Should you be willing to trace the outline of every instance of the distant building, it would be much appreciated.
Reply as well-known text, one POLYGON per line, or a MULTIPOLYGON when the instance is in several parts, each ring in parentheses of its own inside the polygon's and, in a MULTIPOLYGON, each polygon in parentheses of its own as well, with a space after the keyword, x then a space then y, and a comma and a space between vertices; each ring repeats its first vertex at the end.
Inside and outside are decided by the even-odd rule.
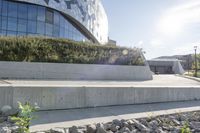
POLYGON ((181 55, 167 56, 162 56, 155 59, 176 59, 181 60, 181 64, 184 70, 191 70, 192 68, 192 63, 194 62, 194 58, 193 58, 192 54, 187 54, 189 55, 181 55))
POLYGON ((108 39, 108 45, 111 45, 116 46, 117 44, 118 43, 114 40, 108 39))
POLYGON ((156 74, 183 74, 184 72, 184 70, 180 62, 182 61, 175 59, 151 59, 153 60, 148 60, 148 63, 152 72, 154 72, 156 74))

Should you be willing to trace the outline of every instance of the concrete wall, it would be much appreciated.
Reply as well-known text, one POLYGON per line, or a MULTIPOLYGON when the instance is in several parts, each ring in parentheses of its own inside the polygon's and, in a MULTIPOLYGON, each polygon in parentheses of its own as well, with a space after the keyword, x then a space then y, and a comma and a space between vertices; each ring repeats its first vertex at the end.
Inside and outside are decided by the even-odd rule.
POLYGON ((10 79, 56 79, 77 80, 151 80, 152 78, 152 74, 149 67, 147 66, 130 66, 108 65, 97 65, 79 64, 75 64, 43 63, 39 63, 17 62, 0 62, 0 78, 3 79, 7 78, 10 79))
POLYGON ((182 101, 200 99, 200 87, 41 87, 37 86, 33 87, 23 86, 19 87, 0 87, 0 107, 7 104, 11 105, 16 107, 18 101, 22 102, 26 102, 28 101, 32 103, 37 103, 41 107, 40 110, 62 109, 77 108, 94 107, 98 106, 121 105, 131 104, 148 103, 160 102, 177 101, 182 101))

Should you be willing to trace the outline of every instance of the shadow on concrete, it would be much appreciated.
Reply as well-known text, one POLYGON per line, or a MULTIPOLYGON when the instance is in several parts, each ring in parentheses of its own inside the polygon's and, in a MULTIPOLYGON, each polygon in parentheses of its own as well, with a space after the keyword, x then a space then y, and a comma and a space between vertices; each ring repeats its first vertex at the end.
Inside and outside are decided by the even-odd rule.
POLYGON ((95 118, 96 119, 101 118, 110 117, 111 120, 116 117, 116 118, 120 118, 121 115, 135 114, 140 113, 144 113, 158 111, 164 111, 172 109, 178 109, 195 107, 199 107, 200 105, 200 101, 185 101, 181 102, 177 102, 161 103, 150 104, 130 105, 117 106, 101 107, 94 108, 78 109, 59 110, 49 111, 44 111, 36 112, 35 114, 37 117, 37 119, 33 121, 32 122, 32 126, 34 126, 42 124, 47 124, 65 122, 75 121, 91 119, 95 118))

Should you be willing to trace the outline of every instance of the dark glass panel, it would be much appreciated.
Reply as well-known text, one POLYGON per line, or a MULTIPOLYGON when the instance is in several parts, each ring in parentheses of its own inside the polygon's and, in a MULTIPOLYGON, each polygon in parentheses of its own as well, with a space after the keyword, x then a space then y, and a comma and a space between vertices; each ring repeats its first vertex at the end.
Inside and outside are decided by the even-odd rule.
POLYGON ((23 32, 27 32, 27 22, 28 24, 27 20, 21 19, 19 19, 18 22, 18 31, 23 32))
POLYGON ((2 29, 2 17, 0 15, 0 29, 2 29))
POLYGON ((36 21, 28 21, 28 33, 32 33, 30 34, 35 33, 36 33, 36 27, 37 29, 36 25, 36 21))
POLYGON ((28 8, 26 4, 19 3, 18 6, 18 18, 20 18, 27 19, 28 17, 28 8))
POLYGON ((7 16, 8 14, 8 2, 7 1, 3 1, 2 4, 2 16, 7 16))
POLYGON ((37 18, 37 6, 33 5, 29 5, 28 8, 28 19, 31 20, 36 20, 37 18))
POLYGON ((54 23, 53 21, 54 19, 53 20, 54 16, 53 18, 54 14, 53 16, 53 11, 49 9, 46 9, 46 23, 53 24, 54 23))
POLYGON ((6 30, 2 30, 2 35, 5 36, 7 35, 7 31, 6 30))
POLYGON ((38 7, 38 13, 37 20, 42 21, 44 22, 45 20, 45 7, 38 7))
POLYGON ((43 35, 45 34, 45 23, 43 22, 38 21, 37 24, 37 33, 43 35))
POLYGON ((60 15, 60 27, 66 28, 65 27, 65 18, 64 20, 63 16, 60 15))
POLYGON ((9 2, 8 3, 8 16, 11 17, 17 17, 17 3, 9 2))
POLYGON ((54 24, 59 26, 60 22, 60 14, 56 11, 54 11, 54 24))
POLYGON ((60 37, 63 38, 65 37, 65 29, 61 27, 60 28, 60 37))
POLYGON ((17 32, 15 31, 7 31, 7 36, 16 36, 17 32))
POLYGON ((2 14, 2 0, 0 0, 0 17, 2 14))
POLYGON ((59 26, 54 25, 53 34, 54 37, 59 37, 59 34, 60 30, 59 26))
POLYGON ((7 30, 16 31, 17 31, 17 19, 15 18, 8 18, 8 23, 7 30))
POLYGON ((7 17, 2 17, 2 29, 7 30, 7 17))
POLYGON ((17 35, 20 36, 26 36, 26 32, 18 32, 17 35))
POLYGON ((53 35, 53 25, 51 24, 46 23, 46 35, 51 36, 53 35))

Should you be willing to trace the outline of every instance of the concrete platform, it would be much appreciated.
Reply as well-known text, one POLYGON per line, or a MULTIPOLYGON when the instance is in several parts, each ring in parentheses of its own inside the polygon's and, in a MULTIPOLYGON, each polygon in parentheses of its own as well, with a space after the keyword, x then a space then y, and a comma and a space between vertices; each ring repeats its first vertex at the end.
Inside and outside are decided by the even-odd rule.
POLYGON ((42 110, 68 109, 75 108, 79 108, 96 107, 103 106, 122 105, 163 102, 195 100, 200 99, 200 82, 185 78, 173 75, 155 75, 154 80, 150 81, 71 81, 39 80, 0 80, 0 107, 4 105, 10 105, 17 108, 17 101, 23 102, 38 103, 42 110))
POLYGON ((147 87, 171 87, 188 87, 186 86, 195 87, 200 87, 200 82, 190 79, 182 77, 178 75, 154 75, 153 78, 153 80, 141 81, 115 81, 109 80, 104 81, 102 80, 90 81, 66 80, 25 80, 19 79, 21 80, 0 80, 0 86, 4 86, 23 87, 29 86, 32 87, 39 87, 37 86, 44 87, 68 87, 147 87))
POLYGON ((76 125, 76 126, 80 126, 97 123, 102 123, 109 122, 115 119, 128 119, 139 118, 156 116, 161 115, 165 115, 184 112, 199 111, 200 111, 200 101, 188 101, 186 102, 178 102, 160 103, 152 104, 130 105, 122 106, 100 107, 96 108, 78 109, 62 110, 50 111, 46 111, 36 112, 35 114, 37 118, 37 119, 32 121, 32 124, 30 128, 32 132, 37 131, 41 131, 48 130, 55 127, 63 127, 65 128, 70 127, 76 125))

